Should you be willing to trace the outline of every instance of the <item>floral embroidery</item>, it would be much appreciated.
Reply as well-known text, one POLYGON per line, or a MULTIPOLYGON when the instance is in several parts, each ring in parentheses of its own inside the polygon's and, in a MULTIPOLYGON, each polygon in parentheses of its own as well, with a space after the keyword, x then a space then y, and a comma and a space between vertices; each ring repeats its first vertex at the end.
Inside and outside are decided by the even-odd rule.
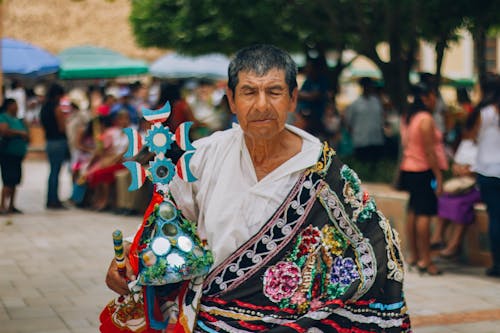
MULTIPOLYGON (((373 248, 368 239, 364 237, 358 227, 346 212, 345 207, 342 203, 338 195, 327 186, 319 192, 319 199, 321 203, 326 210, 330 220, 338 232, 341 233, 342 237, 349 241, 355 253, 357 266, 359 264, 360 284, 355 293, 350 299, 357 300, 369 290, 375 281, 375 277, 377 272, 376 260, 373 248)), ((341 295, 348 289, 344 287, 340 288, 339 285, 332 284, 328 286, 328 293, 332 295, 341 295)))
POLYGON ((345 182, 343 192, 345 202, 350 204, 353 209, 352 219, 354 223, 368 221, 377 210, 374 200, 369 195, 367 191, 361 191, 361 181, 355 172, 346 165, 343 165, 340 172, 342 178, 345 182))
POLYGON ((345 181, 346 185, 344 188, 344 195, 346 199, 350 198, 354 196, 358 199, 363 199, 358 197, 361 191, 361 182, 356 172, 350 168, 346 165, 343 165, 340 172, 343 180, 345 181))
POLYGON ((342 235, 337 231, 335 227, 329 225, 326 225, 322 228, 321 233, 322 237, 322 241, 324 245, 332 254, 337 256, 342 254, 344 250, 348 244, 346 239, 342 237, 342 235))
POLYGON ((349 245, 349 243, 333 225, 326 225, 321 229, 309 225, 297 236, 294 247, 285 259, 268 268, 265 273, 263 291, 270 301, 276 303, 282 308, 294 309, 301 314, 306 312, 310 309, 316 310, 321 308, 327 300, 331 300, 337 298, 345 293, 353 281, 360 278, 355 261, 351 258, 342 256, 349 245))
POLYGON ((301 292, 296 292, 291 299, 291 303, 297 305, 303 303, 307 301, 305 297, 305 294, 301 292))
POLYGON ((278 302, 285 298, 290 298, 298 288, 298 287, 302 280, 299 267, 294 262, 284 262, 282 261, 273 266, 269 267, 264 274, 264 293, 272 302, 278 302))
POLYGON ((313 299, 310 303, 310 307, 312 311, 314 311, 319 309, 325 304, 322 302, 318 299, 313 299))
POLYGON ((299 247, 299 256, 302 256, 308 253, 313 252, 316 247, 320 242, 321 238, 320 236, 320 232, 317 228, 313 228, 310 224, 302 233, 301 241, 299 247))
POLYGON ((334 262, 331 273, 331 283, 339 283, 343 285, 350 285, 354 280, 359 279, 359 275, 356 269, 356 266, 352 258, 335 257, 334 262))
POLYGON ((322 156, 314 166, 309 169, 309 172, 313 172, 318 174, 322 177, 325 177, 333 159, 332 157, 335 156, 336 153, 334 149, 330 148, 327 142, 324 142, 322 152, 322 156))

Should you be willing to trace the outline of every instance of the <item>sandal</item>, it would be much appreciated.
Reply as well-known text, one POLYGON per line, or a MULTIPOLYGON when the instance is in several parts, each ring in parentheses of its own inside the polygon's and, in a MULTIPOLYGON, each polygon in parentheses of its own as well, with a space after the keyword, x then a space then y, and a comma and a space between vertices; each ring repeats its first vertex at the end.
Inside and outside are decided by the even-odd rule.
POLYGON ((417 265, 418 270, 421 276, 422 275, 427 274, 431 276, 443 275, 443 272, 433 264, 429 264, 428 266, 424 267, 417 265))
POLYGON ((8 210, 9 213, 18 214, 23 214, 23 212, 15 207, 12 208, 8 210))
POLYGON ((431 243, 430 245, 430 249, 433 250, 441 250, 445 248, 446 246, 447 245, 443 242, 439 242, 435 243, 431 243))
POLYGON ((414 261, 406 261, 406 265, 408 269, 408 271, 412 271, 416 266, 417 268, 417 260, 412 260, 414 261))
POLYGON ((443 253, 442 250, 439 254, 439 255, 441 258, 449 260, 456 259, 460 256, 460 250, 457 250, 457 251, 450 253, 443 253))

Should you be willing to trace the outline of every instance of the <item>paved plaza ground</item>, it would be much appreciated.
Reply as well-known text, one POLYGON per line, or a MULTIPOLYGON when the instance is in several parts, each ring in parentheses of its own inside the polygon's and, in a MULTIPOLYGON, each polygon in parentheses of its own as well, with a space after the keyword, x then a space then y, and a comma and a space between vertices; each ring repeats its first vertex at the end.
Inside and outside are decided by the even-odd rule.
MULTIPOLYGON (((113 253, 111 233, 118 227, 126 234, 133 233, 141 217, 125 217, 108 213, 98 213, 77 209, 62 211, 48 211, 44 209, 45 192, 48 167, 45 162, 28 160, 24 164, 24 179, 19 189, 18 208, 24 211, 24 215, 0 216, 0 333, 85 333, 98 332, 98 316, 102 308, 115 295, 104 285, 104 276, 113 253)), ((443 332, 460 333, 472 332, 477 333, 500 332, 500 279, 485 278, 482 268, 467 267, 454 263, 440 263, 446 272, 440 277, 421 276, 415 272, 408 272, 405 283, 406 295, 415 333, 443 332)), ((71 185, 66 173, 62 178, 61 193, 63 198, 68 197, 71 185)))

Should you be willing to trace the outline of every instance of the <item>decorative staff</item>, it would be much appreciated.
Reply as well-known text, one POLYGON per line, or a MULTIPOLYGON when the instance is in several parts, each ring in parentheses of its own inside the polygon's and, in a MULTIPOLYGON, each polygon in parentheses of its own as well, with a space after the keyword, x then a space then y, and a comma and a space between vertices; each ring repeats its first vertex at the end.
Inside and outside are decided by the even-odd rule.
POLYGON ((121 276, 125 277, 126 273, 125 257, 124 254, 123 239, 122 232, 119 230, 115 230, 112 234, 114 247, 115 257, 115 259, 117 266, 118 271, 121 276))
MULTIPOLYGON (((197 181, 189 167, 190 161, 196 151, 188 136, 192 122, 181 123, 173 134, 168 127, 163 125, 171 113, 169 102, 158 110, 142 109, 143 118, 151 124, 143 139, 135 129, 129 128, 124 129, 130 145, 124 156, 128 160, 123 163, 132 176, 129 191, 138 190, 148 178, 154 185, 154 193, 141 225, 130 248, 129 261, 137 279, 129 284, 130 293, 125 303, 118 306, 115 300, 109 308, 113 310, 112 318, 125 318, 127 325, 136 318, 131 317, 127 307, 139 310, 142 319, 147 318, 147 327, 157 330, 162 330, 166 328, 169 318, 158 317, 154 309, 160 302, 156 294, 161 285, 161 291, 178 290, 177 300, 179 313, 178 323, 182 323, 186 320, 183 316, 185 299, 191 290, 196 296, 196 303, 192 297, 187 305, 199 304, 201 289, 192 289, 191 282, 206 275, 214 261, 211 251, 206 247, 206 243, 199 238, 196 231, 196 223, 189 221, 177 207, 170 193, 169 184, 175 175, 187 182, 197 181), (155 156, 147 166, 133 160, 144 146, 155 156), (174 142, 184 152, 175 164, 168 156, 168 152, 174 142)), ((122 234, 120 230, 114 230, 113 237, 116 263, 120 274, 125 277, 126 270, 122 234)), ((146 323, 141 321, 141 330, 146 323)))

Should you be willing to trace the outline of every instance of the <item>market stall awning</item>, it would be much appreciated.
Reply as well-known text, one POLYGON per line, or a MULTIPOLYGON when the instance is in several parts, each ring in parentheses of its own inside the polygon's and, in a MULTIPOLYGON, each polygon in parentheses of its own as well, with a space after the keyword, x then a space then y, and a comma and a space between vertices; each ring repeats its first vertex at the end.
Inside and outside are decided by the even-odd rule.
POLYGON ((198 78, 221 79, 227 79, 227 74, 228 66, 230 61, 229 58, 221 54, 210 54, 193 57, 178 54, 174 52, 161 57, 150 65, 150 71, 151 75, 161 78, 198 78))
POLYGON ((45 50, 41 48, 19 40, 8 38, 2 38, 1 43, 1 54, 2 72, 6 75, 19 75, 31 77, 36 77, 54 73, 59 70, 59 59, 45 50))
POLYGON ((148 72, 148 65, 143 61, 131 59, 116 52, 105 48, 92 46, 80 46, 68 48, 61 52, 58 56, 61 62, 59 76, 62 79, 88 79, 111 78, 143 74, 148 72))

